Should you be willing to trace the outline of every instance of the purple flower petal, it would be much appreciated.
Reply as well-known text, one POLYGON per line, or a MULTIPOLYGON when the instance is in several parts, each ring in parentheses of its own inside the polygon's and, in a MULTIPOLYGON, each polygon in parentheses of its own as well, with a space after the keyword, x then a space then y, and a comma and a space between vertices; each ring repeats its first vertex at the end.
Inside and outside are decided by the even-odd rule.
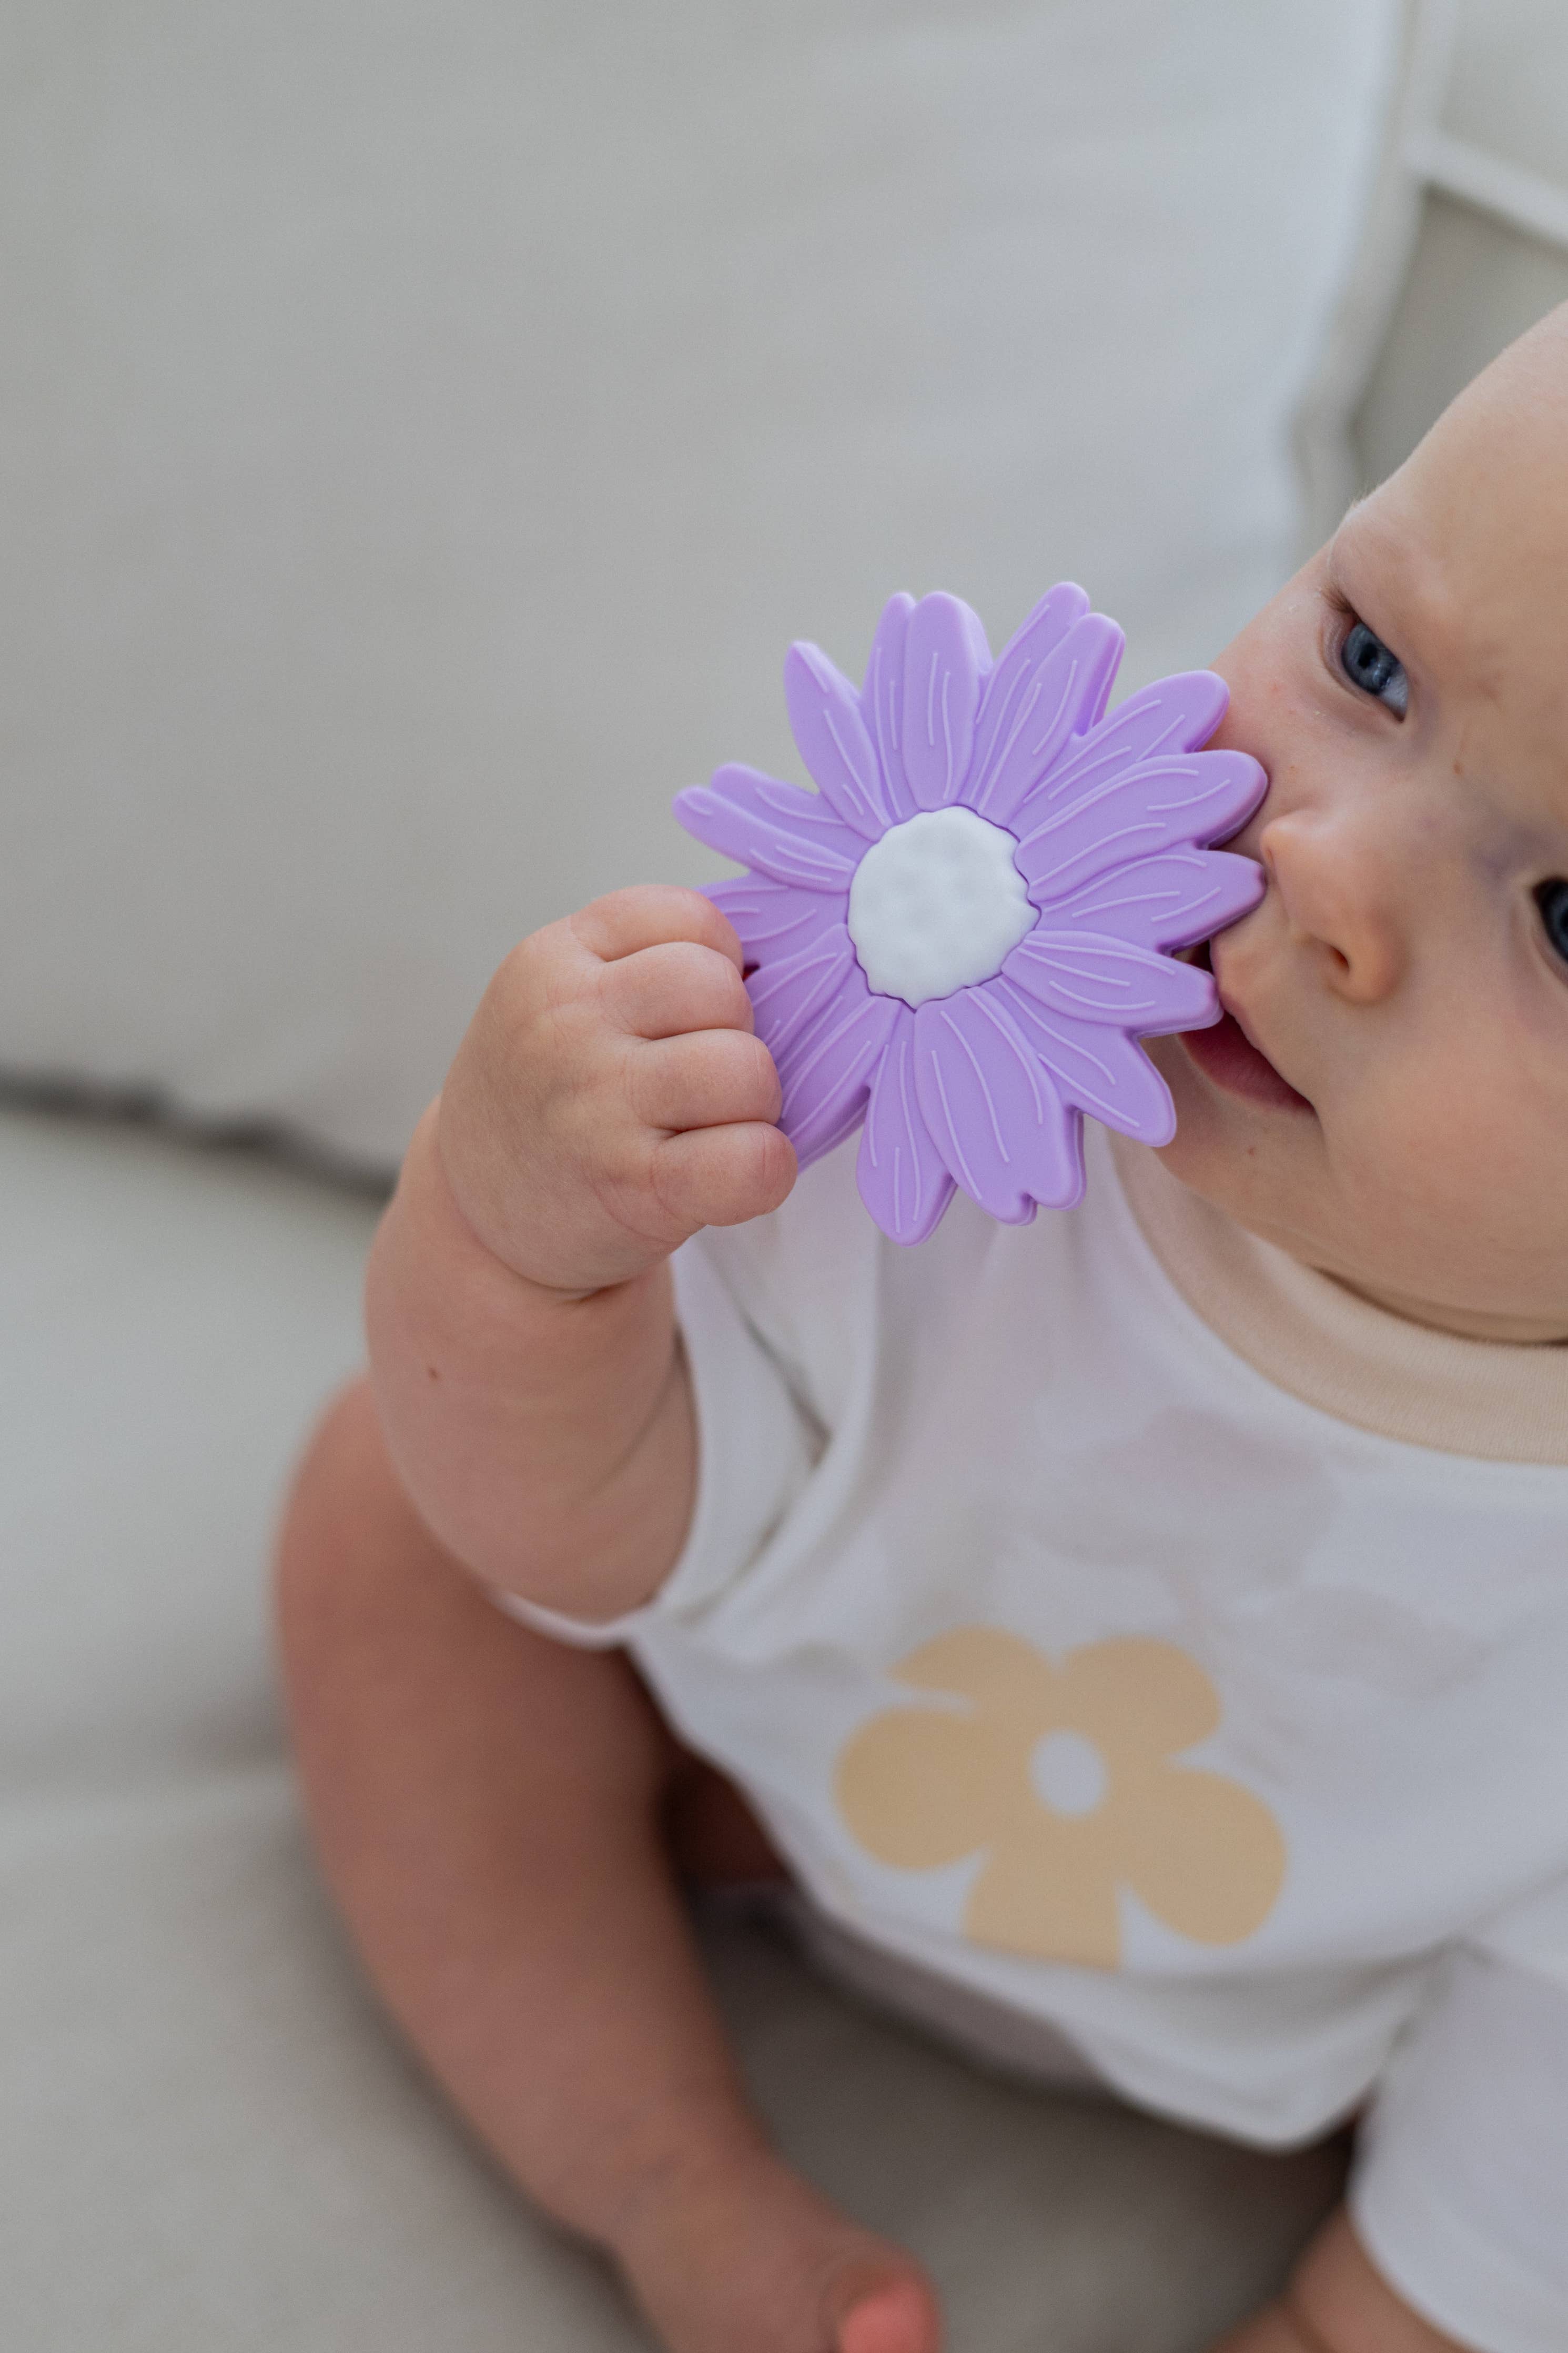
POLYGON ((707 786, 689 786, 674 798, 674 812, 686 829, 710 847, 779 881, 812 890, 846 892, 866 845, 861 836, 844 826, 823 797, 738 764, 719 768, 707 786))
POLYGON ((1003 977, 989 985, 1052 1073, 1067 1103, 1152 1146, 1168 1144, 1176 1131, 1175 1110, 1167 1086, 1140 1047, 1117 1030, 1053 1017, 1037 1001, 1003 977))
POLYGON ((1209 973, 1123 941, 1081 933, 1051 931, 1042 923, 1011 953, 1001 968, 1004 975, 1050 1010, 1075 1020, 1113 1025, 1130 1035, 1159 1034, 1211 1024, 1216 1017, 1217 1000, 1215 980, 1209 973))
POLYGON ((901 747, 903 768, 915 801, 921 809, 934 809, 958 798, 969 771, 982 681, 990 661, 979 617, 958 599, 939 591, 921 599, 910 616, 904 647, 901 747))
POLYGON ((900 1009, 899 1000, 871 992, 851 954, 849 970, 842 975, 823 1011, 792 1034, 775 1056, 784 1096, 779 1124, 794 1145, 803 1168, 822 1156, 847 1135, 864 1116, 867 1093, 900 1009))
POLYGON ((740 938, 747 966, 758 966, 800 954, 843 918, 844 910, 831 896, 818 892, 800 890, 758 874, 749 874, 704 887, 702 893, 728 918, 740 938))
POLYGON ((798 1167, 804 1169, 822 1159, 847 1139, 862 1123, 866 1113, 866 1095, 863 1083, 857 1083, 833 1103, 826 1102, 814 1104, 810 1118, 797 1120, 792 1138, 795 1145, 798 1167))
POLYGON ((878 1066, 873 1082, 858 1166, 858 1184, 862 1198, 883 1232, 900 1244, 913 1245, 927 1239, 942 1217, 955 1185, 921 1115, 916 1095, 914 1066, 915 1018, 908 1008, 900 1005, 892 1035, 878 1066))
POLYGON ((914 1015, 918 1106, 950 1172, 979 1205, 1004 1223, 1028 1223, 1037 1204, 1069 1207, 1082 1196, 1081 1124, 1066 1105, 1024 1034, 986 983, 922 1005, 914 1015))
POLYGON ((1078 769, 1077 755, 1031 799, 1014 822, 1023 828, 1015 859, 1037 905, 1058 900, 1098 874, 1174 846, 1205 842, 1235 831, 1263 795, 1268 779, 1258 763, 1243 752, 1168 754, 1134 764, 1100 761, 1092 772, 1078 769), (1068 768, 1075 769, 1079 790, 1065 797, 1068 768))
POLYGON ((1213 936, 1252 909, 1267 888, 1262 869, 1252 860, 1225 852, 1180 848, 1101 873, 1077 891, 1048 902, 1048 921, 1052 928, 1076 928, 1159 950, 1182 947, 1213 936))
POLYGON ((803 760, 823 796, 843 820, 868 841, 877 839, 896 818, 885 791, 876 752, 864 722, 858 695, 819 648, 805 641, 793 646, 785 659, 784 676, 786 702, 792 729, 803 760))
POLYGON ((861 698, 862 714, 877 749, 885 790, 896 821, 901 821, 917 813, 918 807, 906 777, 901 749, 903 716, 904 658, 910 616, 915 609, 914 598, 902 592, 889 599, 880 617, 868 660, 861 698))
POLYGON ((1111 715, 1094 727, 1047 785, 1053 801, 1062 790, 1071 797, 1110 774, 1172 752, 1194 752, 1208 741, 1228 707, 1228 690, 1224 681, 1209 670, 1173 674, 1132 694, 1111 715))
POLYGON ((1027 646, 1035 661, 1044 659, 1090 609, 1090 596, 1075 582, 1057 582, 1035 605, 997 659, 995 669, 998 675, 1013 657, 1027 646))
POLYGON ((828 925, 811 944, 794 955, 762 965, 746 984, 753 1010, 755 1033, 773 1056, 783 1078, 783 1064, 791 1044, 832 1007, 853 974, 858 971, 848 933, 841 922, 828 925))
POLYGON ((1218 1018, 1213 976, 1163 954, 1220 932, 1257 903, 1264 881, 1255 861, 1206 848, 1234 832, 1267 789, 1265 773, 1245 754, 1204 750, 1226 705, 1225 683, 1208 672, 1162 681, 1105 716, 1121 636, 1072 584, 1059 584, 1035 607, 993 671, 979 618, 953 596, 893 597, 882 614, 859 696, 814 645, 795 646, 785 663, 786 694, 797 741, 820 789, 812 795, 743 766, 728 766, 676 802, 689 830, 754 871, 710 891, 742 938, 758 1035, 773 1053, 783 1091, 781 1122, 805 1166, 866 1123, 858 1174, 867 1207, 893 1239, 912 1243, 933 1231, 957 1182, 995 1218, 1023 1223, 1041 1202, 1066 1207, 1081 1195, 1083 1114, 1158 1145, 1175 1130, 1170 1093, 1135 1039, 1218 1018), (993 979, 918 1008, 870 989, 847 929, 848 891, 867 846, 915 815, 965 801, 1016 839, 1015 860, 1041 918, 993 979))
POLYGON ((965 801, 992 821, 1005 825, 1048 771, 1069 738, 1095 726, 1113 682, 1124 642, 1121 629, 1105 617, 1087 612, 1088 597, 1069 583, 1053 591, 1005 649, 986 684, 978 720, 974 761, 965 801), (1070 612, 1072 624, 1064 630, 1060 622, 1070 612))

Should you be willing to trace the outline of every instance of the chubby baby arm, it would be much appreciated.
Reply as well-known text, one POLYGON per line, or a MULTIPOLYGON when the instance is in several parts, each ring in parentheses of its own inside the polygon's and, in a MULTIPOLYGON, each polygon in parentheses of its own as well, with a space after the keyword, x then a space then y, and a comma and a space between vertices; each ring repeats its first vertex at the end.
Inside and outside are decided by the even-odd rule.
POLYGON ((615 893, 525 939, 498 971, 453 1064, 443 1095, 420 1124, 373 1252, 366 1293, 372 1377, 387 1446, 405 1489, 436 1537, 489 1585, 581 1620, 608 1620, 647 1600, 676 1560, 689 1518, 695 1485, 695 1435, 689 1388, 676 1332, 668 1255, 701 1226, 739 1223, 778 1206, 795 1180, 795 1154, 775 1125, 780 1090, 770 1055, 753 1034, 738 939, 726 919, 695 891, 648 885, 615 893))

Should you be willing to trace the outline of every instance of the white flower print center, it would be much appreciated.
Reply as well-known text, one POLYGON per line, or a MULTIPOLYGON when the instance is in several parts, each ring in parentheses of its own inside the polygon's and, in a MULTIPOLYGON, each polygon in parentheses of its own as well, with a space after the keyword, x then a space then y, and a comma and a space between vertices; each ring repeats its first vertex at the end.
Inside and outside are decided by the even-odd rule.
POLYGON ((890 828, 862 856, 850 884, 847 922, 857 955, 873 991, 900 997, 912 1008, 992 977, 1038 920, 1014 858, 1016 837, 961 805, 921 813, 890 828))
POLYGON ((1037 1797, 1052 1810, 1070 1818, 1094 1812, 1104 1798, 1108 1778, 1105 1761, 1099 1748, 1086 1737, 1068 1728, 1053 1730, 1037 1744, 1030 1759, 1030 1777, 1037 1797))

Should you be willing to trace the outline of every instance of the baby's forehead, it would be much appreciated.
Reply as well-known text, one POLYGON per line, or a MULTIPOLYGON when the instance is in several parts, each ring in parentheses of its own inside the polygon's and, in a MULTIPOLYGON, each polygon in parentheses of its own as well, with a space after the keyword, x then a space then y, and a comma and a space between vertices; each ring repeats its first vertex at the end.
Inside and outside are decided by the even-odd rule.
POLYGON ((1568 312, 1566 306, 1502 353, 1453 401, 1408 460, 1348 522, 1389 526, 1384 557, 1395 565, 1403 554, 1415 575, 1407 584, 1412 596, 1428 585, 1438 602, 1455 602, 1473 634, 1486 631, 1489 614, 1536 596, 1568 596, 1568 312))
POLYGON ((1328 553, 1328 581, 1431 689, 1538 717, 1545 706, 1568 727, 1568 354, 1565 351, 1561 425, 1506 382, 1488 401, 1451 409, 1402 470, 1347 515, 1328 553))

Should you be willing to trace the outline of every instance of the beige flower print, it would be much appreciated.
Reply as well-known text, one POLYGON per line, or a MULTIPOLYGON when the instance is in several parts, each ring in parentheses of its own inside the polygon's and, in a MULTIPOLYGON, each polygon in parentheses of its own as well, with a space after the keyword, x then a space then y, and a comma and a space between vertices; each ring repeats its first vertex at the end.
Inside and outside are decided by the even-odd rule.
POLYGON ((1116 1638, 1079 1647, 1058 1663, 1015 1634, 974 1625, 956 1629, 912 1651, 892 1671, 899 1681, 951 1704, 900 1706, 874 1715, 847 1743, 837 1764, 836 1798, 856 1840, 884 1864, 926 1871, 982 1852, 985 1860, 967 1899, 963 1926, 970 1939, 1022 1955, 1110 1968, 1121 1957, 1118 1890, 1128 1888, 1167 1926, 1202 1945, 1230 1946, 1253 1934, 1270 1914, 1284 1878, 1286 1842, 1268 1806, 1234 1779, 1179 1762, 1180 1754, 1215 1731, 1222 1713, 1214 1685, 1194 1660, 1175 1645, 1150 1638, 1116 1638))

